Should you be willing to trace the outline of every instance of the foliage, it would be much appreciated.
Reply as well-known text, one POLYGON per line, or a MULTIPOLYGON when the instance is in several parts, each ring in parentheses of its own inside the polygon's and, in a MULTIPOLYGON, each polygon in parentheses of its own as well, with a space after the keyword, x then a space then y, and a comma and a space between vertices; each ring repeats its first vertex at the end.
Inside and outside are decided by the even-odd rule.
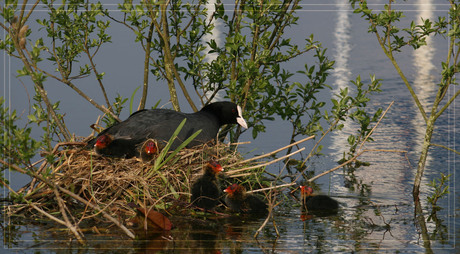
POLYGON ((403 15, 403 11, 397 11, 392 9, 393 0, 384 5, 384 10, 378 12, 368 8, 367 1, 363 1, 349 0, 355 12, 361 14, 365 19, 369 21, 369 32, 374 33, 380 46, 386 55, 391 61, 410 93, 414 101, 426 123, 425 141, 422 147, 413 189, 414 200, 418 200, 420 184, 421 182, 429 148, 436 121, 458 96, 460 92, 459 90, 445 102, 447 91, 450 85, 457 85, 456 80, 454 75, 459 71, 458 65, 460 49, 458 46, 460 42, 459 37, 460 33, 459 24, 459 4, 452 1, 450 3, 449 17, 438 17, 437 21, 433 21, 428 19, 422 21, 418 26, 413 20, 409 27, 401 28, 397 26, 400 22, 403 15), (426 112, 418 97, 414 91, 413 86, 406 77, 395 58, 394 54, 400 52, 404 46, 411 46, 415 50, 426 45, 426 37, 436 35, 447 35, 449 42, 449 50, 446 55, 446 61, 442 63, 442 74, 439 79, 437 94, 433 94, 433 104, 429 113, 426 112), (449 31, 446 30, 451 27, 449 31))
POLYGON ((444 196, 449 193, 449 188, 448 184, 447 184, 450 178, 451 174, 445 175, 442 173, 440 173, 440 178, 436 179, 434 179, 427 185, 435 190, 431 196, 427 196, 427 200, 431 206, 432 210, 432 214, 434 214, 442 208, 438 206, 437 205, 437 201, 444 196))
MULTIPOLYGON (((273 101, 273 105, 277 114, 284 120, 288 120, 292 125, 291 143, 295 141, 295 137, 302 135, 307 136, 315 135, 318 131, 323 131, 320 121, 323 117, 323 113, 321 110, 327 103, 323 101, 318 101, 315 95, 325 88, 331 88, 325 83, 328 75, 328 71, 332 69, 334 62, 329 60, 325 55, 327 49, 315 48, 315 56, 319 61, 318 66, 305 64, 304 70, 298 72, 306 76, 306 83, 295 82, 291 85, 285 83, 292 74, 284 71, 280 75, 275 75, 279 88, 278 93, 272 97, 279 99, 273 101), (310 120, 306 124, 303 120, 304 116, 308 116, 310 120)), ((289 154, 290 148, 287 152, 289 154)))
MULTIPOLYGON (((350 96, 349 93, 348 88, 341 89, 340 92, 337 96, 339 100, 332 99, 334 105, 332 109, 332 113, 336 119, 345 120, 345 116, 356 122, 359 126, 357 135, 350 134, 347 140, 350 147, 349 151, 347 153, 339 163, 341 163, 350 159, 356 154, 358 146, 367 138, 367 141, 373 141, 372 137, 368 136, 371 134, 371 123, 377 122, 382 113, 382 108, 378 108, 374 114, 370 115, 365 109, 370 99, 368 96, 372 93, 381 91, 380 89, 381 85, 380 81, 373 76, 370 77, 370 83, 365 90, 365 86, 361 81, 360 75, 352 83, 356 86, 357 94, 354 96, 350 96)), ((339 125, 339 129, 343 127, 343 125, 339 125)), ((355 161, 356 165, 357 164, 362 162, 355 161)))
MULTIPOLYGON (((0 97, 0 102, 1 124, 2 130, 0 133, 1 144, 0 149, 2 155, 2 159, 7 163, 2 163, 2 173, 6 168, 6 164, 11 164, 18 165, 25 168, 29 167, 32 163, 31 160, 37 152, 41 145, 41 143, 32 138, 31 135, 32 128, 27 126, 21 128, 16 124, 20 119, 15 110, 11 111, 9 108, 4 106, 4 101, 3 97, 0 97)), ((3 173, 0 175, 3 181, 8 182, 3 177, 3 173)))
MULTIPOLYGON (((53 102, 48 98, 49 82, 57 82, 70 88, 105 115, 102 121, 108 126, 116 124, 122 111, 127 108, 132 112, 134 96, 139 88, 134 89, 128 104, 128 97, 120 94, 110 99, 103 83, 105 73, 97 63, 98 52, 112 39, 107 30, 116 22, 135 34, 135 40, 144 51, 144 73, 141 99, 137 110, 145 109, 151 74, 158 81, 165 81, 168 87, 173 108, 180 111, 179 90, 193 110, 199 110, 194 101, 204 105, 217 98, 226 98, 241 105, 254 139, 265 130, 265 122, 280 118, 290 123, 292 127, 290 143, 302 136, 315 135, 321 137, 299 169, 306 171, 305 163, 313 155, 319 155, 322 148, 321 141, 329 132, 342 129, 344 121, 352 120, 360 125, 359 133, 349 137, 350 150, 347 155, 352 156, 356 153, 358 144, 370 139, 370 126, 381 115, 380 109, 372 115, 365 110, 371 94, 379 91, 380 81, 371 75, 370 84, 364 84, 359 76, 353 83, 355 87, 343 89, 331 99, 321 100, 319 94, 328 87, 327 78, 334 65, 327 55, 327 50, 309 34, 301 46, 285 36, 289 28, 296 26, 300 0, 237 1, 231 6, 220 1, 210 11, 205 1, 184 2, 176 0, 164 2, 126 0, 117 7, 122 12, 109 12, 102 4, 79 0, 59 2, 48 0, 37 1, 26 8, 26 3, 8 0, 0 9, 4 22, 0 25, 7 35, 0 43, 0 49, 21 61, 24 67, 18 71, 18 76, 30 78, 34 86, 33 112, 28 116, 29 121, 38 125, 43 133, 42 142, 30 140, 30 126, 11 138, 18 155, 2 165, 13 164, 16 171, 33 176, 33 181, 17 192, 21 202, 38 212, 47 214, 30 201, 37 197, 43 202, 36 202, 63 218, 45 215, 73 230, 78 227, 79 221, 65 204, 84 203, 84 215, 89 208, 113 221, 107 213, 118 213, 121 206, 126 205, 125 198, 148 201, 159 207, 169 200, 169 193, 185 200, 189 197, 178 193, 188 191, 192 172, 207 156, 193 151, 186 155, 180 148, 169 155, 165 148, 151 167, 132 160, 120 160, 102 157, 93 158, 94 154, 83 149, 52 149, 55 142, 73 141, 59 108, 59 101, 53 102), (33 166, 24 171, 40 147, 45 150, 48 158, 38 170, 33 166), (29 29, 33 13, 39 3, 48 11, 47 17, 34 20, 40 29, 29 29), (103 102, 96 102, 97 94, 85 94, 81 89, 83 81, 98 86, 103 102), (308 63, 290 68, 292 59, 308 59, 308 63), (188 163, 186 171, 173 169, 182 168, 179 162, 188 163), (222 32, 223 42, 211 34, 222 32), (128 175, 133 172, 133 165, 137 165, 135 176, 128 175), (176 179, 172 184, 165 174, 176 179), (98 200, 93 197, 97 194, 104 196, 98 200), (192 154, 197 161, 189 163, 192 154), (20 157, 24 162, 13 160, 20 157)), ((205 147, 218 154, 209 157, 221 156, 237 167, 243 160, 226 147, 224 152, 205 147)), ((253 183, 259 187, 267 181, 260 177, 264 171, 256 169, 255 181, 249 181, 245 171, 237 181, 253 183)), ((229 128, 231 141, 236 141, 243 131, 229 128)), ((11 127, 1 137, 6 141, 15 128, 11 127)), ((240 177, 239 169, 235 169, 233 177, 240 177)), ((72 231, 79 241, 81 232, 72 231)), ((2 112, 2 119, 12 119, 2 112)), ((67 144, 76 147, 83 144, 67 144)))
MULTIPOLYGON (((196 110, 187 85, 191 83, 202 104, 206 104, 218 95, 240 102, 254 139, 265 130, 264 120, 274 120, 276 115, 292 124, 291 143, 297 136, 318 134, 324 131, 320 122, 323 117, 330 120, 324 110, 328 101, 319 101, 316 97, 321 90, 328 87, 326 79, 334 63, 327 58, 326 51, 311 35, 306 38, 304 47, 297 45, 282 37, 287 29, 297 24, 298 18, 295 14, 300 8, 297 1, 280 2, 275 0, 265 3, 254 1, 236 4, 233 9, 226 9, 228 5, 218 2, 213 12, 209 11, 204 1, 190 2, 172 1, 167 4, 142 1, 136 3, 127 0, 118 6, 122 13, 111 13, 100 3, 88 3, 84 1, 74 1, 70 4, 57 4, 53 1, 43 1, 50 17, 35 20, 45 33, 38 34, 38 39, 33 42, 30 35, 33 31, 26 29, 27 33, 20 34, 34 8, 26 15, 14 16, 14 10, 20 7, 14 1, 1 10, 10 27, 3 25, 9 36, 0 46, 11 55, 22 60, 25 67, 18 72, 22 76, 31 76, 48 114, 42 115, 53 121, 59 130, 54 132, 60 140, 69 140, 63 117, 59 116, 46 95, 44 84, 50 77, 64 83, 106 114, 103 120, 107 126, 114 125, 126 101, 119 94, 111 104, 103 83, 104 72, 97 70, 95 62, 97 54, 104 44, 111 42, 111 36, 106 33, 111 24, 110 20, 121 23, 136 35, 135 41, 140 43, 145 52, 144 84, 139 109, 144 108, 147 94, 149 73, 167 82, 174 109, 181 109, 177 99, 176 82, 192 108, 196 110), (100 104, 80 90, 75 82, 83 78, 95 78, 104 97, 105 105, 100 104), (303 70, 288 70, 285 64, 311 51, 316 64, 306 64, 303 70), (216 38, 209 39, 217 24, 226 41, 219 43, 216 38), (300 74, 305 76, 305 82, 293 82, 300 74), (56 70, 47 70, 46 66, 55 66, 56 70), (22 39, 27 39, 27 44, 19 44, 22 39), (214 54, 215 59, 207 57, 214 54)), ((236 141, 242 132, 238 129, 231 131, 231 140, 236 141)), ((363 121, 363 133, 366 129, 365 117, 351 117, 363 121)), ((132 97, 130 103, 130 110, 132 110, 132 97)))

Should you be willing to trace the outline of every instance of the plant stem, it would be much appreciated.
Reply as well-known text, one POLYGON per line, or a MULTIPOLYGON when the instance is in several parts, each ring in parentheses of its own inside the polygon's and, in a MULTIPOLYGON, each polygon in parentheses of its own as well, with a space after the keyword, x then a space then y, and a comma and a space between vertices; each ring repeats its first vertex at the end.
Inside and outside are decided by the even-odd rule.
POLYGON ((419 198, 420 187, 421 181, 423 175, 427 157, 428 157, 428 152, 431 141, 433 130, 434 130, 435 122, 434 116, 430 116, 429 120, 427 123, 427 125, 424 140, 421 153, 419 160, 413 188, 413 193, 414 201, 417 201, 419 198))
POLYGON ((152 22, 150 26, 148 36, 146 39, 145 53, 144 66, 144 78, 142 94, 140 102, 137 110, 141 110, 145 108, 146 99, 147 97, 148 87, 149 67, 150 56, 151 48, 151 44, 153 33, 154 27, 154 23, 152 22))

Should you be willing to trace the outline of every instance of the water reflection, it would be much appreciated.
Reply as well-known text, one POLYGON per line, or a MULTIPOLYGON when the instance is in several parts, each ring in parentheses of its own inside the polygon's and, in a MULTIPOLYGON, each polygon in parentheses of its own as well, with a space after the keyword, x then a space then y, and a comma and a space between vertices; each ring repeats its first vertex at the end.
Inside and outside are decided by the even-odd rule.
MULTIPOLYGON (((110 235, 94 234, 88 248, 113 250, 115 248, 125 249, 119 253, 134 248, 141 253, 161 251, 165 252, 242 253, 268 251, 276 249, 282 252, 305 252, 310 250, 318 252, 364 252, 377 249, 391 251, 399 249, 423 251, 420 237, 413 223, 413 209, 411 193, 414 165, 410 166, 405 155, 397 153, 380 153, 363 156, 363 160, 373 162, 370 167, 348 172, 338 171, 330 176, 332 194, 340 203, 341 208, 336 216, 320 217, 302 217, 300 202, 289 197, 283 199, 282 205, 275 209, 274 222, 270 221, 257 240, 253 238, 254 232, 262 225, 263 219, 249 221, 244 218, 236 217, 218 219, 212 218, 174 218, 176 227, 167 235, 155 232, 149 233, 139 232, 137 241, 131 241, 114 232, 110 235), (277 237, 274 223, 281 235, 277 237)), ((417 149, 424 134, 420 116, 414 108, 399 78, 383 77, 386 81, 385 91, 376 99, 376 104, 384 104, 396 99, 395 106, 374 135, 375 143, 369 144, 367 148, 399 149, 413 151, 417 149)), ((68 234, 55 228, 51 229, 44 224, 25 227, 16 222, 3 222, 5 247, 20 249, 33 248, 68 250, 72 247, 68 240, 68 234)), ((356 44, 350 36, 352 29, 351 23, 352 14, 347 5, 337 1, 337 12, 331 12, 331 20, 335 20, 334 41, 336 68, 333 74, 335 94, 340 87, 344 88, 355 75, 351 73, 350 66, 354 65, 350 58, 353 54, 351 45, 356 44)), ((416 70, 414 83, 418 94, 425 106, 430 103, 428 95, 433 94, 432 89, 436 89, 431 76, 436 70, 432 61, 438 45, 428 40, 429 46, 416 50, 409 64, 414 64, 416 70)), ((430 230, 432 239, 441 241, 447 239, 445 223, 440 217, 435 223, 431 223, 430 230)), ((331 148, 334 152, 343 150, 346 146, 346 135, 332 137, 331 148)), ((428 2, 415 14, 427 18, 432 16, 428 2)), ((340 153, 322 158, 333 162, 342 157, 340 153)), ((323 193, 328 193, 328 186, 319 183, 323 193)), ((431 158, 428 165, 443 164, 431 158)), ((351 132, 354 127, 346 125, 346 132, 351 132)), ((360 73, 363 77, 368 74, 360 73)), ((364 60, 358 57, 358 61, 364 60)))
POLYGON ((106 249, 116 252, 125 253, 127 249, 133 250, 137 253, 177 252, 184 253, 242 253, 278 250, 279 251, 313 251, 330 253, 338 251, 353 252, 365 251, 369 249, 402 249, 410 247, 416 248, 418 237, 408 237, 399 227, 406 227, 412 223, 411 209, 405 204, 382 205, 363 197, 335 197, 340 203, 338 214, 330 216, 316 216, 302 217, 299 193, 295 193, 294 197, 286 197, 281 205, 275 209, 273 222, 268 223, 257 239, 253 238, 254 233, 263 222, 265 218, 255 219, 242 216, 220 216, 210 215, 200 218, 193 216, 180 217, 174 216, 170 217, 176 227, 170 231, 162 233, 157 231, 146 232, 142 230, 135 230, 137 240, 126 239, 121 232, 117 233, 116 228, 108 228, 103 231, 103 225, 98 225, 100 233, 88 234, 88 246, 78 248, 78 244, 69 242, 67 232, 45 225, 37 225, 30 231, 43 232, 32 242, 21 241, 24 228, 16 227, 7 239, 10 244, 16 248, 28 248, 32 247, 43 249, 68 250, 72 248, 95 249, 106 249), (33 242, 41 244, 36 246, 33 242), (279 237, 275 234, 280 233, 279 237))
MULTIPOLYGON (((356 170, 352 169, 336 173, 330 178, 332 191, 341 195, 352 192, 363 198, 347 200, 348 207, 358 209, 345 209, 342 215, 345 222, 350 221, 350 232, 354 231, 352 220, 358 217, 362 218, 356 226, 356 230, 363 230, 367 232, 359 237, 372 241, 376 239, 387 240, 394 240, 406 244, 419 237, 418 233, 406 225, 413 217, 411 190, 412 180, 415 173, 416 165, 411 165, 406 153, 374 153, 362 155, 361 160, 371 162, 371 166, 356 170), (379 208, 361 210, 357 208, 368 205, 379 208), (404 223, 388 223, 403 219, 404 223)), ((369 109, 388 105, 391 100, 395 100, 395 105, 376 131, 373 136, 375 143, 366 144, 366 148, 418 151, 424 136, 425 126, 420 114, 416 111, 413 102, 399 78, 384 79, 383 96, 374 97, 374 105, 370 105, 369 109)), ((370 73, 358 73, 351 77, 349 64, 352 39, 348 36, 352 31, 349 14, 340 3, 343 1, 336 1, 338 9, 334 34, 334 40, 336 67, 332 75, 335 79, 333 93, 337 93, 342 88, 347 87, 350 79, 359 74, 363 77, 370 73)), ((419 97, 426 108, 437 87, 433 81, 433 75, 436 69, 432 61, 437 47, 431 40, 427 39, 428 46, 414 51, 413 59, 409 62, 415 65, 414 84, 419 97)), ((348 145, 346 139, 347 135, 354 133, 358 127, 346 122, 342 132, 331 137, 331 148, 338 153, 334 156, 338 159, 342 157, 341 151, 345 150, 348 145)), ((432 2, 424 0, 413 5, 417 11, 412 19, 421 21, 420 17, 427 19, 432 19, 432 2)), ((372 243, 376 246, 386 245, 390 241, 383 243, 372 243)), ((382 70, 375 70, 378 79, 382 70)))
MULTIPOLYGON (((426 40, 427 45, 413 51, 413 62, 415 70, 415 76, 413 84, 416 93, 428 117, 429 115, 435 93, 436 95, 437 88, 434 74, 436 70, 433 60, 436 49, 436 46, 433 42, 432 37, 427 37, 426 40)), ((416 113, 411 121, 411 123, 414 127, 416 131, 416 135, 414 139, 417 144, 417 150, 419 150, 422 146, 425 134, 426 126, 424 119, 418 109, 416 109, 416 113)), ((417 25, 422 25, 425 19, 433 20, 433 9, 434 7, 431 0, 418 0, 417 13, 420 18, 417 19, 417 25)), ((429 168, 432 157, 429 153, 426 163, 426 167, 429 168)))

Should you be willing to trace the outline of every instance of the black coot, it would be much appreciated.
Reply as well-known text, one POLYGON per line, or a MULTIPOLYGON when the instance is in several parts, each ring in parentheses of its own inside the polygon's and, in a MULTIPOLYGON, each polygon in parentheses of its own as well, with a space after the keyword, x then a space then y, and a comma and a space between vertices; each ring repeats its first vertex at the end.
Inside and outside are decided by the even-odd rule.
POLYGON ((313 213, 320 215, 328 215, 337 213, 339 206, 338 202, 330 197, 326 195, 312 195, 313 191, 312 187, 306 186, 301 186, 302 209, 304 212, 313 213))
POLYGON ((224 190, 227 194, 225 198, 225 203, 233 212, 237 212, 251 214, 263 214, 267 212, 267 205, 261 200, 257 197, 251 194, 247 194, 245 189, 242 185, 234 184, 224 190))
POLYGON ((217 178, 217 174, 223 170, 222 166, 218 162, 214 161, 209 161, 204 168, 204 173, 192 184, 191 191, 192 196, 191 199, 191 203, 196 206, 207 210, 211 210, 219 204, 219 199, 221 195, 220 186, 217 178))
POLYGON ((241 108, 233 102, 216 102, 207 105, 197 112, 193 113, 183 113, 172 110, 164 109, 146 109, 135 112, 127 119, 104 130, 94 139, 88 144, 92 145, 103 135, 109 136, 111 140, 104 148, 106 152, 100 154, 108 154, 112 156, 117 156, 121 153, 124 155, 118 157, 129 157, 125 154, 131 155, 133 150, 142 143, 151 138, 157 141, 161 148, 167 142, 183 119, 188 119, 170 149, 175 150, 179 145, 194 133, 201 129, 201 133, 191 142, 187 146, 191 147, 202 144, 215 139, 219 129, 222 125, 229 124, 238 124, 247 129, 247 125, 242 116, 241 108), (121 152, 111 152, 112 146, 121 152))

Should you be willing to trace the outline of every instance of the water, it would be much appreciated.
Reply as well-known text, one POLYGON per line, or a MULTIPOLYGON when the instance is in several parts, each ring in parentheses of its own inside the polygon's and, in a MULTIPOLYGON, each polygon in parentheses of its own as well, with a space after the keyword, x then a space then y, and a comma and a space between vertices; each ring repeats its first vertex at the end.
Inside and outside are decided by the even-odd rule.
MULTIPOLYGON (((36 249, 58 252, 72 249, 76 252, 95 252, 99 250, 116 250, 121 253, 136 252, 135 248, 161 249, 167 252, 189 252, 198 248, 204 253, 214 252, 231 253, 290 252, 299 253, 308 251, 323 252, 371 252, 380 251, 425 252, 420 229, 414 222, 414 206, 412 200, 412 186, 424 133, 423 121, 403 83, 378 46, 375 37, 367 33, 367 23, 350 11, 343 1, 331 1, 317 5, 305 5, 298 23, 310 25, 297 27, 288 35, 300 42, 311 33, 328 49, 328 56, 336 60, 336 66, 328 81, 334 89, 321 95, 327 98, 350 84, 349 80, 359 75, 366 81, 371 73, 383 80, 382 93, 373 97, 369 110, 394 104, 373 135, 375 142, 366 145, 366 149, 402 150, 407 152, 371 152, 363 154, 359 159, 371 163, 370 167, 363 167, 350 174, 340 169, 315 181, 321 188, 322 192, 331 195, 341 203, 341 209, 337 216, 302 220, 298 200, 286 193, 278 198, 284 202, 274 210, 274 220, 270 220, 257 239, 252 237, 264 219, 242 221, 238 218, 191 221, 175 218, 180 224, 168 236, 154 235, 148 236, 148 240, 132 241, 117 233, 88 234, 89 245, 81 249, 77 244, 70 244, 67 235, 56 233, 53 226, 45 227, 26 221, 24 226, 5 229, 3 237, 9 242, 3 246, 10 251, 31 252, 36 249)), ((450 193, 438 203, 443 209, 437 213, 441 223, 427 222, 427 228, 432 239, 431 248, 435 253, 459 252, 458 246, 460 222, 458 193, 460 186, 455 184, 458 155, 438 147, 431 147, 421 187, 423 208, 429 208, 425 198, 434 191, 426 185, 442 173, 452 175, 449 185, 450 193)), ((142 52, 119 50, 134 46, 133 38, 115 33, 113 42, 99 54, 99 66, 108 73, 104 78, 112 97, 118 92, 127 98, 141 84, 142 52)), ((414 52, 409 50, 396 56, 401 66, 415 87, 417 95, 428 110, 440 72, 440 62, 444 61, 448 43, 439 37, 427 42, 430 46, 414 52)), ((67 112, 66 121, 72 132, 85 137, 90 131, 88 127, 96 118, 99 112, 90 107, 87 102, 60 84, 52 84, 49 93, 53 101, 60 99, 62 112, 67 112)), ((290 124, 278 120, 274 122, 267 122, 267 132, 252 140, 250 133, 245 133, 240 140, 252 142, 239 148, 248 157, 274 150, 289 142, 290 124)), ((346 137, 357 128, 348 123, 342 132, 332 135, 325 140, 323 152, 325 156, 313 159, 308 170, 314 170, 314 175, 334 167, 347 147, 346 137)), ((455 130, 460 121, 456 116, 460 106, 457 102, 438 120, 433 142, 459 150, 460 133, 455 130)), ((417 16, 428 18, 446 14, 446 8, 441 0, 434 3, 419 1, 398 6, 407 10, 405 22, 417 16)), ((27 111, 28 101, 16 99, 24 94, 24 88, 12 74, 7 81, 3 92, 11 96, 10 102, 15 109, 27 111)), ((150 89, 149 102, 160 100, 166 104, 167 92, 164 85, 155 85, 150 89)), ((13 73, 18 66, 14 59, 4 61, 6 73, 13 73)), ((25 183, 27 179, 19 179, 17 174, 11 173, 12 186, 17 189, 25 183)), ((268 169, 275 174, 283 170, 284 165, 276 164, 268 169)), ((292 62, 292 69, 303 65, 303 58, 292 62)), ((30 81, 22 79, 27 89, 32 92, 30 81)), ((448 97, 452 96, 459 88, 454 87, 449 90, 448 97)), ((91 92, 91 84, 82 84, 83 89, 91 92)), ((308 140, 303 146, 311 149, 313 142, 308 140)), ((129 114, 124 112, 123 119, 129 114)))

